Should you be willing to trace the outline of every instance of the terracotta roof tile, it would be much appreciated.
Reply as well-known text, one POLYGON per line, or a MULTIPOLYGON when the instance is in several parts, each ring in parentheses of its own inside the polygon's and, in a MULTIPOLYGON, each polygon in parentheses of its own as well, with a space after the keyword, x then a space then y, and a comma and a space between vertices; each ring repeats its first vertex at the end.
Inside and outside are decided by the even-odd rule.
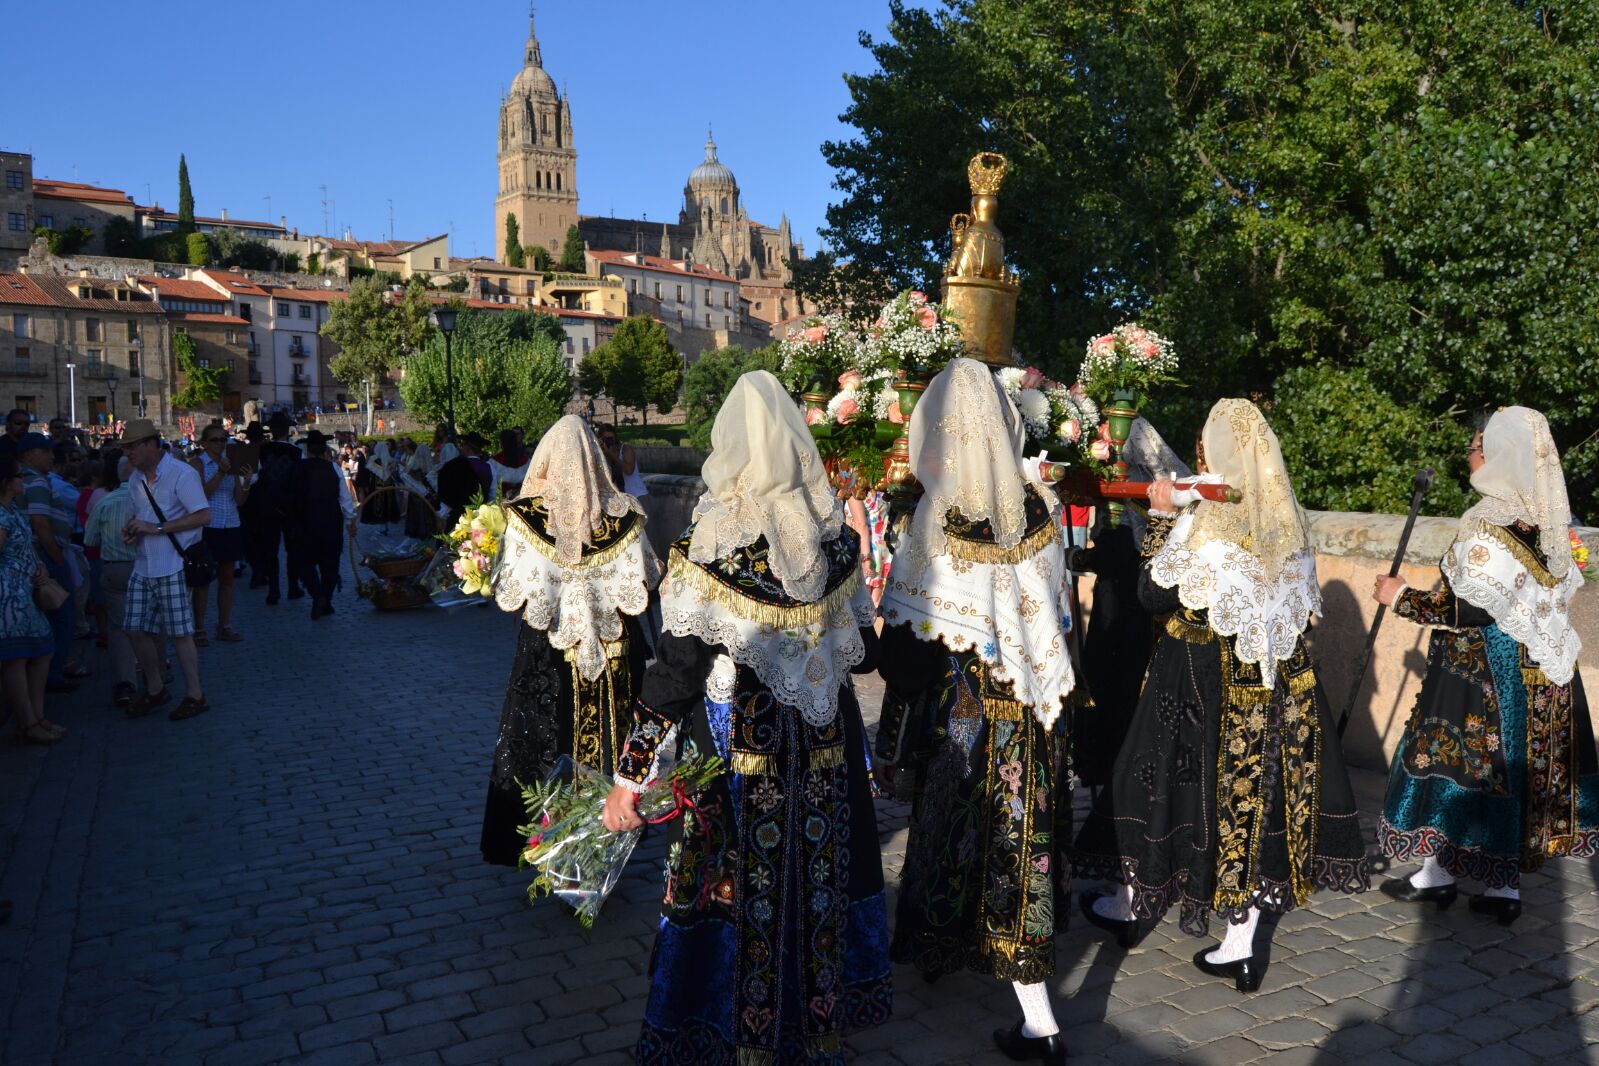
POLYGON ((687 276, 719 281, 736 282, 732 276, 712 271, 699 264, 692 264, 691 270, 683 269, 683 260, 673 260, 637 253, 607 250, 591 250, 587 253, 600 262, 620 266, 657 271, 682 277, 687 276))
POLYGON ((162 309, 146 294, 129 289, 117 282, 91 278, 0 274, 0 302, 23 303, 35 306, 53 306, 76 310, 95 310, 127 315, 162 314, 162 309), (112 291, 122 286, 133 298, 115 299, 112 291), (78 297, 78 289, 85 285, 89 286, 91 294, 88 298, 78 297))
POLYGON ((244 275, 232 272, 211 270, 201 272, 201 276, 211 279, 224 287, 229 292, 244 295, 267 296, 266 290, 261 287, 244 275))
POLYGON ((342 290, 327 289, 323 290, 313 290, 266 286, 266 292, 275 299, 308 302, 320 302, 325 303, 348 297, 348 293, 342 290))
POLYGON ((251 324, 248 320, 229 314, 221 314, 182 312, 169 312, 168 317, 173 320, 189 323, 213 323, 230 325, 247 326, 251 324))
POLYGON ((168 278, 151 275, 140 275, 136 279, 143 288, 157 292, 162 297, 177 300, 204 301, 227 305, 229 296, 202 282, 189 280, 168 278))
POLYGON ((82 183, 35 178, 33 183, 35 196, 39 196, 88 202, 114 203, 131 207, 133 203, 127 193, 118 189, 104 188, 82 183))
POLYGON ((0 274, 0 304, 31 306, 55 306, 55 300, 35 283, 33 279, 25 275, 17 274, 0 274))

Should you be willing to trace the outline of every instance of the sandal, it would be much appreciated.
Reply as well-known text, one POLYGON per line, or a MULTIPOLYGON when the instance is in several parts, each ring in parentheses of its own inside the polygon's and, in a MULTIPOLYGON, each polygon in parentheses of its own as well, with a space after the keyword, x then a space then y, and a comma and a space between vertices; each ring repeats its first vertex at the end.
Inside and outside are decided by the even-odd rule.
POLYGON ((217 640, 221 642, 242 642, 244 637, 229 627, 220 627, 217 632, 217 640))
POLYGON ((164 686, 159 692, 153 694, 146 692, 138 697, 126 711, 126 717, 135 718, 146 716, 165 703, 170 699, 170 690, 164 686))
POLYGON ((64 738, 65 734, 52 732, 41 722, 36 722, 29 726, 18 728, 15 734, 15 743, 22 745, 50 746, 58 743, 64 738))
POLYGON ((210 706, 203 696, 197 699, 193 697, 186 696, 169 715, 169 720, 177 721, 194 717, 208 710, 210 706))

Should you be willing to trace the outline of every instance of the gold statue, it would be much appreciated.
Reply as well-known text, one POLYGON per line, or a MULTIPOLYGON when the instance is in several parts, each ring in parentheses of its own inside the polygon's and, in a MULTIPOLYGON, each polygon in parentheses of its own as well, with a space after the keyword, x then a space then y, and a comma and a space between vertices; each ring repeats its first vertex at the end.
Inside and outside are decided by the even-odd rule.
POLYGON ((1018 276, 1006 269, 1004 261, 1004 238, 996 223, 999 192, 1008 171, 1008 161, 998 153, 984 152, 972 158, 967 169, 972 196, 970 214, 956 214, 951 221, 953 253, 943 278, 943 304, 957 315, 969 355, 994 365, 1011 365, 1016 303, 1019 292, 1018 276))

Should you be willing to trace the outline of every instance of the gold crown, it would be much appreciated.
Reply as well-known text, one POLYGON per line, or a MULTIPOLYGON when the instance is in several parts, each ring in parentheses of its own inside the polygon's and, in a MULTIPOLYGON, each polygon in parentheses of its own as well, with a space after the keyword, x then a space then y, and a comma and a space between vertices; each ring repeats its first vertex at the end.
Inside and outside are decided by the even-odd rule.
POLYGON ((968 166, 968 176, 971 190, 974 195, 998 195, 1008 171, 1008 160, 1000 154, 991 152, 983 152, 973 157, 968 166))

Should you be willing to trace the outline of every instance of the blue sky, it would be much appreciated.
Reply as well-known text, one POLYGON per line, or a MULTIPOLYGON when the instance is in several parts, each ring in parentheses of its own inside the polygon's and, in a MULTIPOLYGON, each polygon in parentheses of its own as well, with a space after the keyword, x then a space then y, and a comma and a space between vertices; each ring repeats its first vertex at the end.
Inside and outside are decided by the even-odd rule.
MULTIPOLYGON (((13 106, 0 124, 0 148, 33 153, 36 176, 109 185, 175 210, 177 156, 186 152, 199 214, 258 219, 285 216, 303 231, 322 232, 324 184, 331 227, 369 240, 388 237, 391 199, 397 237, 414 239, 449 230, 455 255, 491 254, 498 100, 521 65, 528 24, 526 0, 479 0, 475 3, 278 0, 268 5, 169 0, 145 4, 92 0, 81 4, 22 4, 8 15, 10 39, 34 42, 8 56, 12 84, 29 86, 27 106, 13 106)), ((888 18, 887 0, 697 0, 692 5, 622 0, 609 5, 545 1, 536 15, 545 68, 566 87, 573 107, 581 212, 675 221, 687 173, 701 160, 708 125, 713 126, 722 161, 734 170, 753 218, 774 226, 785 209, 808 252, 815 252, 833 179, 818 146, 849 131, 837 121, 849 101, 842 74, 870 70, 871 58, 856 39, 862 28, 881 37, 888 18)))

